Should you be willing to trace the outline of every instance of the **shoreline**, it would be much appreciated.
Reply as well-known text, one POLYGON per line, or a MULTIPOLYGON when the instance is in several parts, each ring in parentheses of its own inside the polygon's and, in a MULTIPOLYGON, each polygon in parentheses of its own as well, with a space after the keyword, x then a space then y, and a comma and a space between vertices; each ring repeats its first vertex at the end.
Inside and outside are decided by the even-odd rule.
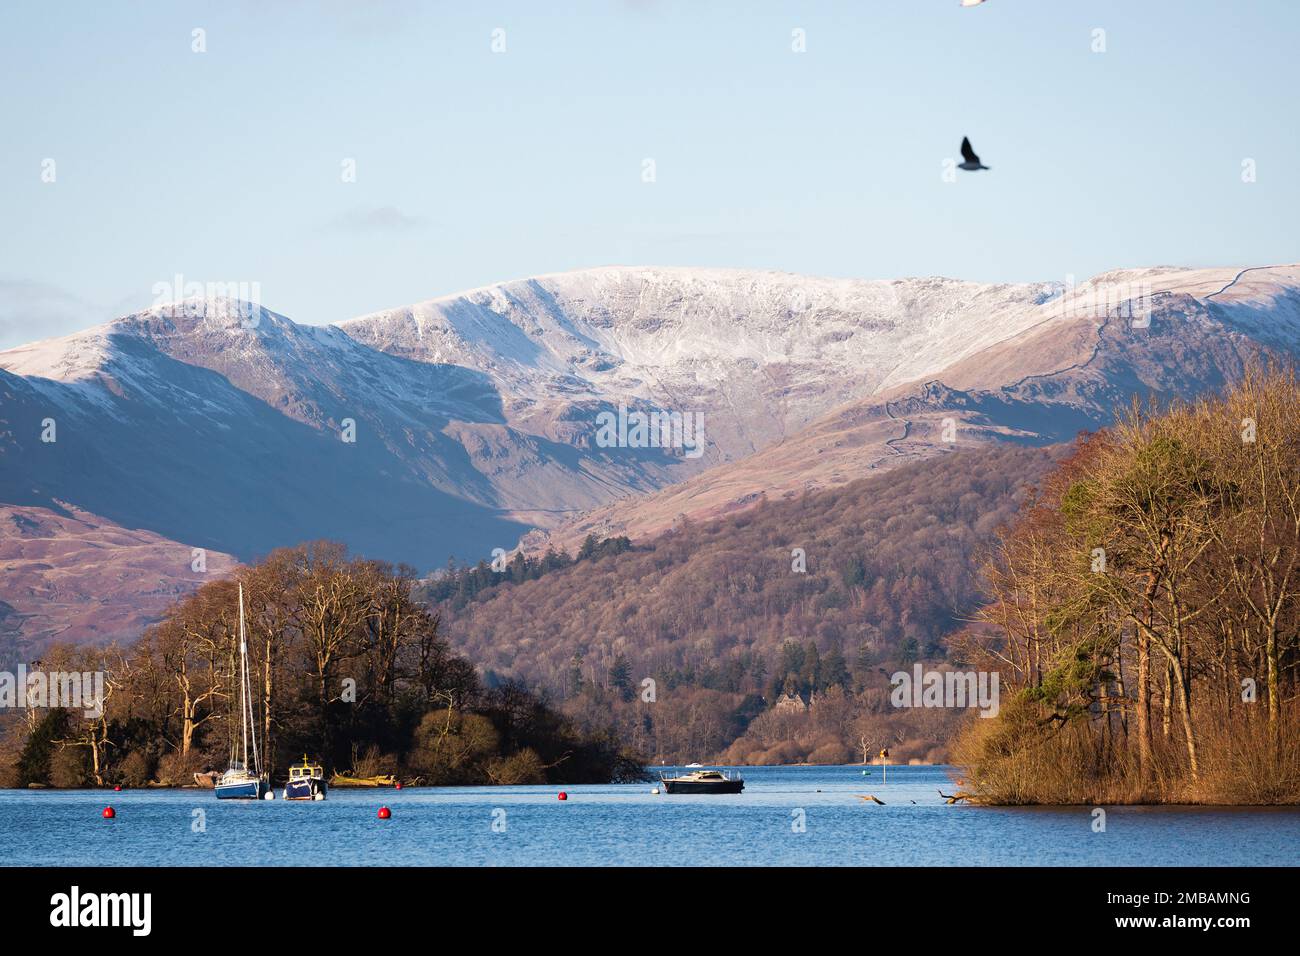
MULTIPOLYGON (((969 797, 960 803, 983 809, 1036 810, 1090 809, 1099 807, 1132 809, 1147 808, 1218 810, 1300 810, 1300 801, 1287 803, 1216 803, 1200 801, 1108 801, 1060 803, 993 803, 969 797)), ((0 788, 0 794, 73 793, 97 793, 101 794, 173 791, 213 792, 213 788, 190 785, 151 784, 137 787, 57 787, 45 785, 0 788)), ((502 790, 519 791, 516 785, 474 784, 431 785, 403 783, 399 786, 331 785, 330 789, 351 792, 386 791, 433 791, 470 790, 487 792, 502 790)), ((561 783, 528 785, 539 790, 587 787, 618 787, 639 788, 651 783, 561 783)), ((837 766, 827 765, 791 764, 770 766, 793 768, 802 767, 837 766)), ((827 792, 819 788, 816 793, 827 792)))

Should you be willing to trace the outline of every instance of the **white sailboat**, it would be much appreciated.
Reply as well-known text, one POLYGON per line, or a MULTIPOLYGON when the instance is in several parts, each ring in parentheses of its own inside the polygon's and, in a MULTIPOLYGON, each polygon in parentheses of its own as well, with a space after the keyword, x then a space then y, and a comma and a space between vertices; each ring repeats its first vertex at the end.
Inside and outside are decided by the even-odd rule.
POLYGON ((257 738, 256 723, 254 719, 250 678, 248 669, 246 636, 242 586, 242 582, 239 586, 240 689, 242 737, 242 750, 232 737, 230 766, 215 785, 217 799, 261 799, 270 792, 267 776, 261 769, 257 738), (252 740, 252 764, 249 763, 249 748, 250 724, 252 740))

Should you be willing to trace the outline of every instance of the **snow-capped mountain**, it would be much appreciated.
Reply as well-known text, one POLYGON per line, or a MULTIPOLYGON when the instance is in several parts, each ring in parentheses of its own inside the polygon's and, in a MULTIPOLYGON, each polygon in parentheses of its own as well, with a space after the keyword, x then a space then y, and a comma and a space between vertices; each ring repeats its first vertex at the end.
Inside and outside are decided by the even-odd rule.
MULTIPOLYGON (((1286 265, 1244 271, 1158 269, 1111 273, 1084 284, 991 285, 936 278, 866 281, 729 270, 602 268, 505 283, 325 327, 305 325, 245 302, 193 300, 130 315, 78 334, 0 352, 0 503, 56 538, 108 527, 155 536, 186 565, 194 546, 245 559, 310 538, 338 538, 365 554, 432 569, 451 555, 474 560, 515 544, 529 529, 554 529, 553 541, 567 543, 588 530, 650 532, 677 517, 742 507, 759 495, 845 481, 898 460, 952 449, 941 433, 951 419, 959 440, 1055 441, 1104 422, 1134 394, 1185 394, 1217 385, 1262 349, 1294 354, 1300 341, 1300 269, 1286 265), (705 455, 692 459, 677 449, 611 446, 600 438, 601 416, 619 408, 702 415, 705 455)), ((13 565, 0 557, 9 620, 20 620, 51 593, 27 562, 20 593, 11 593, 13 565)), ((51 549, 49 581, 72 582, 91 548, 51 549)), ((81 636, 48 620, 41 635, 81 636)), ((93 550, 112 566, 113 547, 93 550)))
POLYGON ((3 416, 9 423, 8 464, 0 480, 6 500, 67 501, 115 521, 247 558, 303 536, 338 535, 364 551, 430 567, 453 553, 475 558, 498 546, 510 547, 527 525, 512 517, 589 508, 629 489, 649 490, 670 481, 673 471, 699 467, 674 456, 579 447, 511 426, 493 381, 475 369, 443 363, 417 362, 369 348, 337 328, 298 325, 274 313, 237 303, 192 301, 135 314, 82 333, 0 353, 1 382, 11 390, 3 416), (47 418, 55 423, 54 441, 39 440, 47 418))
POLYGON ((958 449, 976 442, 1003 440, 1040 444, 1071 440, 1080 430, 1103 427, 1134 399, 1188 397, 1221 387, 1250 361, 1274 357, 1294 362, 1300 352, 1300 265, 1241 269, 1147 269, 1110 272, 1036 303, 1010 320, 998 319, 998 340, 947 360, 936 346, 934 361, 909 363, 910 383, 893 376, 867 396, 838 407, 785 440, 657 492, 588 512, 544 534, 529 535, 528 547, 572 546, 588 533, 645 536, 666 529, 681 517, 701 518, 746 507, 761 499, 847 483, 868 471, 958 449))
POLYGON ((509 282, 345 322, 341 326, 350 336, 385 352, 422 362, 445 362, 482 371, 497 385, 511 421, 534 422, 545 431, 558 408, 592 407, 630 397, 663 409, 706 413, 710 463, 733 460, 763 448, 839 404, 926 375, 1016 333, 1035 320, 1036 307, 1062 294, 1062 285, 991 285, 937 278, 888 281, 816 278, 781 273, 732 270, 610 267, 509 282))

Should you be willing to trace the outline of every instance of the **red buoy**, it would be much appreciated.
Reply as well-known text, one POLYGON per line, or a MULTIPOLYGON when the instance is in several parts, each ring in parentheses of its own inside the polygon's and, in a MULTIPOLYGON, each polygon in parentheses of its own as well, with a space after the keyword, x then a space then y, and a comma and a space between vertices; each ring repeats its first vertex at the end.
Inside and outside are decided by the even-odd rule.
POLYGON ((117 784, 114 788, 115 791, 121 791, 121 786, 117 784))
POLYGON ((558 799, 561 801, 567 801, 567 792, 561 791, 558 795, 558 799))
POLYGON ((398 782, 395 783, 395 789, 399 790, 403 787, 399 780, 398 782))
POLYGON ((379 819, 389 819, 391 816, 391 810, 386 806, 381 806, 378 811, 377 815, 379 819))
POLYGON ((108 819, 115 818, 115 811, 110 805, 104 808, 102 814, 103 818, 108 819))

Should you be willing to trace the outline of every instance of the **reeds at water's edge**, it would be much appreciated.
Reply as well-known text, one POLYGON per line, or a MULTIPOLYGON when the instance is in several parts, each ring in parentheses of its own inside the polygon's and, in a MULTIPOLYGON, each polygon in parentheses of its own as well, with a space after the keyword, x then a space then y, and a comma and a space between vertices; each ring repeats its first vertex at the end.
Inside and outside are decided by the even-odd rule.
POLYGON ((1072 723, 1026 746, 1010 746, 1010 741, 996 739, 1007 732, 992 721, 974 719, 954 746, 954 760, 974 803, 989 805, 1074 805, 1187 804, 1254 806, 1300 804, 1300 716, 1292 706, 1282 715, 1277 736, 1269 733, 1266 720, 1208 714, 1196 729, 1203 753, 1196 780, 1191 778, 1182 741, 1157 734, 1152 746, 1150 769, 1144 780, 1135 751, 1121 736, 1104 742, 1092 727, 1072 723))

